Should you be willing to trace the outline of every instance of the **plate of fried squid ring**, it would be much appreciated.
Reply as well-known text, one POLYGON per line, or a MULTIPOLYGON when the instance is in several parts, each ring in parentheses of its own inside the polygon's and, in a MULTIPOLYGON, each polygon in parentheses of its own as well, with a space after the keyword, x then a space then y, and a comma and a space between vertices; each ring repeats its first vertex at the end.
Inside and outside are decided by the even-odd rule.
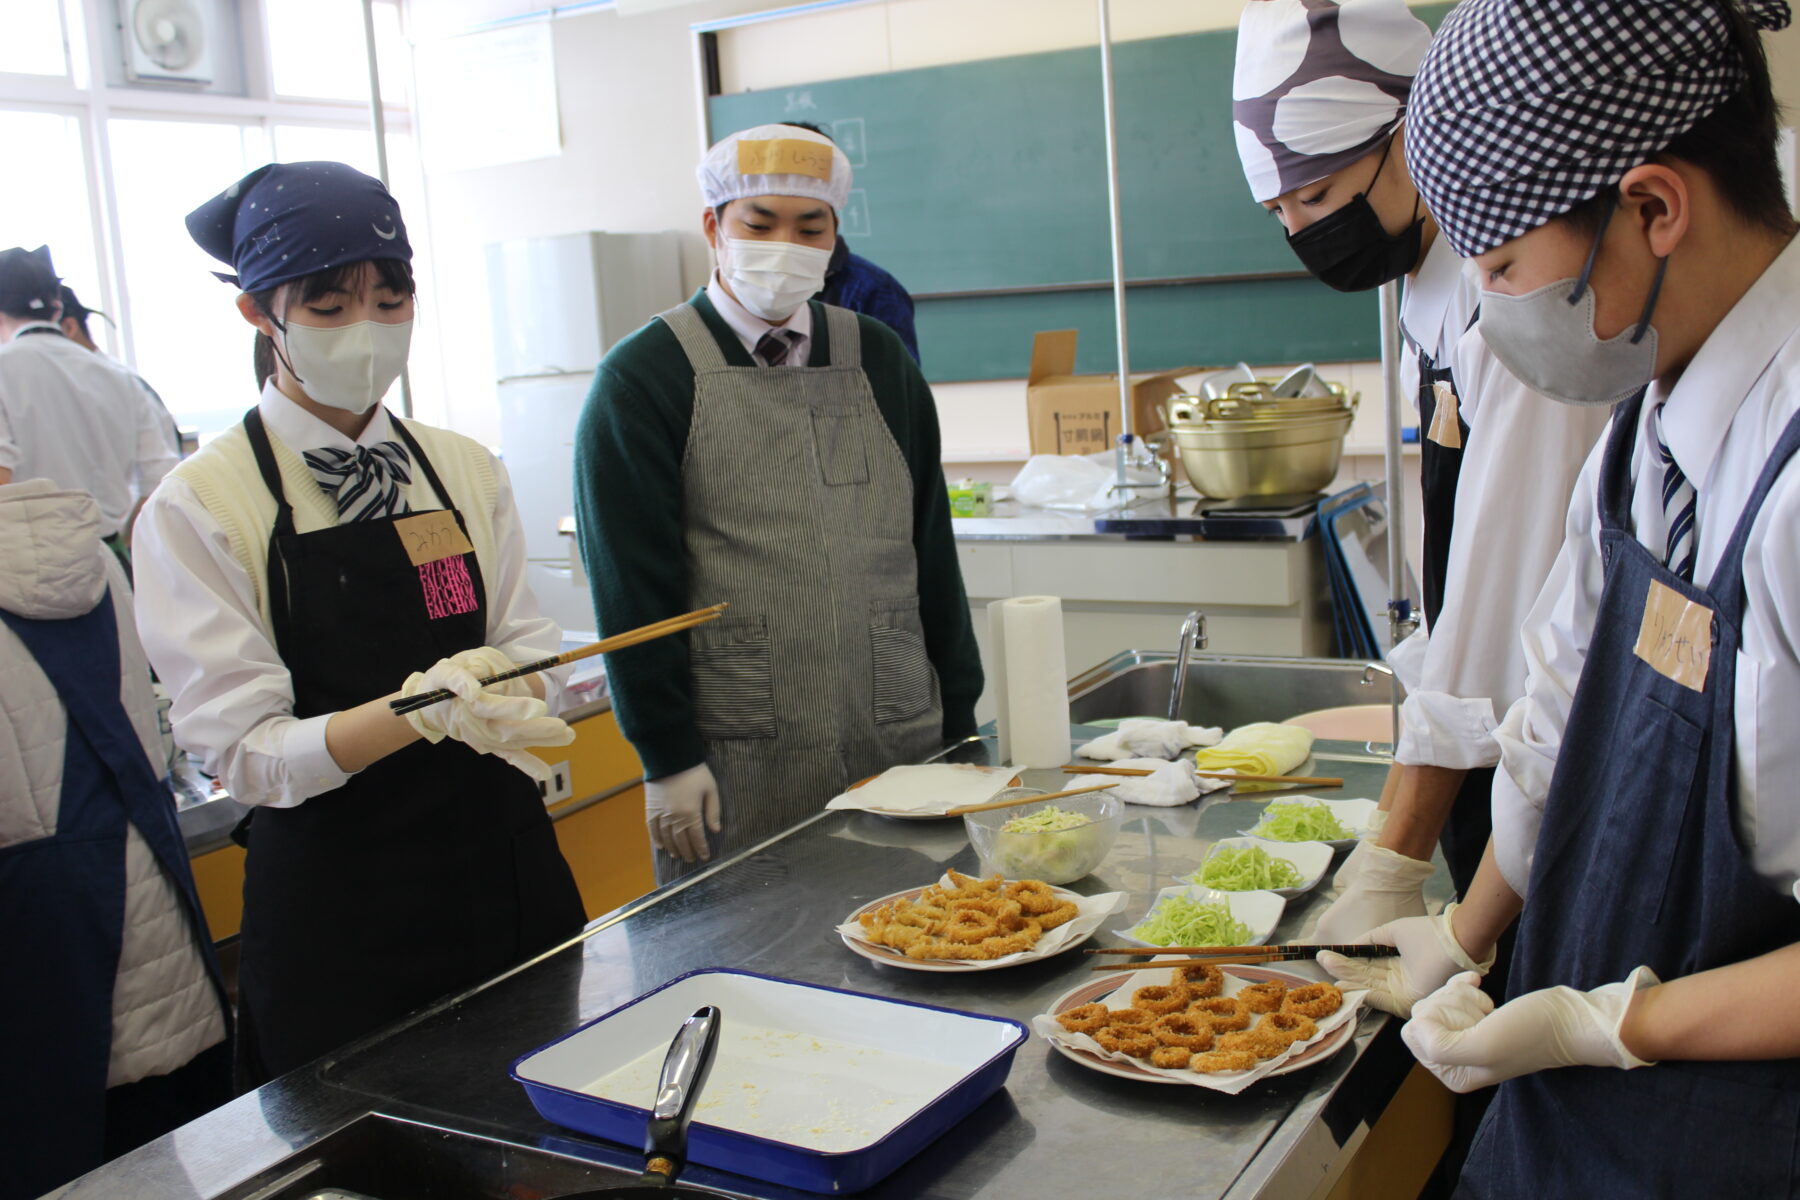
POLYGON ((1123 1078, 1170 1084, 1189 1084, 1235 1094, 1262 1077, 1288 1074, 1327 1060, 1353 1038, 1365 991, 1343 992, 1334 984, 1258 966, 1159 968, 1152 964, 1121 979, 1117 976, 1090 979, 1057 999, 1032 1025, 1061 1054, 1084 1067, 1123 1078))
POLYGON ((1043 959, 1075 947, 1092 935, 1104 920, 1128 902, 1126 892, 1086 896, 1036 880, 976 879, 951 869, 938 883, 897 893, 868 902, 849 915, 836 929, 848 949, 871 961, 912 970, 946 972, 989 970, 1043 959))

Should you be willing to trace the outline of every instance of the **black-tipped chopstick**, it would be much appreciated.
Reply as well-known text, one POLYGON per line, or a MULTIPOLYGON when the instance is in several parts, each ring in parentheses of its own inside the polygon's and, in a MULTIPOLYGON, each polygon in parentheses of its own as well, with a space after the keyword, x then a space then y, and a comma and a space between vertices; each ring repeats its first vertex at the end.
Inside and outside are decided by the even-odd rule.
MULTIPOLYGON (((600 654, 628 647, 687 630, 716 619, 730 606, 726 602, 634 629, 570 651, 519 666, 479 681, 483 687, 551 669, 600 654)), ((447 688, 390 701, 390 708, 397 715, 404 715, 455 697, 447 688)))
POLYGON ((1394 957, 1399 952, 1392 946, 1357 944, 1284 944, 1265 946, 1141 948, 1119 947, 1088 949, 1086 954, 1111 954, 1147 957, 1186 954, 1195 956, 1180 961, 1122 963, 1094 966, 1095 971, 1128 971, 1213 965, 1254 965, 1259 963, 1310 960, 1323 950, 1354 958, 1394 957))

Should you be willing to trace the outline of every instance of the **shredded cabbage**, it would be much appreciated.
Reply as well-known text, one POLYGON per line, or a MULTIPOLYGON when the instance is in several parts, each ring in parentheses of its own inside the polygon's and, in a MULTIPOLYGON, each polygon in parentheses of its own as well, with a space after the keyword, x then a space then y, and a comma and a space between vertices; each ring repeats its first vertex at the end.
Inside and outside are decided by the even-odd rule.
POLYGON ((1141 921, 1129 931, 1131 936, 1155 945, 1212 946, 1249 944, 1254 936, 1253 929, 1233 917, 1226 902, 1202 902, 1177 894, 1164 899, 1141 921))
POLYGON ((1265 810, 1261 820, 1249 833, 1254 836, 1281 841, 1331 841, 1348 839, 1356 835, 1344 826, 1327 805, 1316 801, 1288 801, 1271 803, 1265 810))
POLYGON ((1191 882, 1223 891, 1293 888, 1301 886, 1305 879, 1291 861, 1276 856, 1257 846, 1224 846, 1216 849, 1190 878, 1191 882))
POLYGON ((1010 819, 1001 828, 1001 833, 1033 833, 1058 832, 1081 827, 1093 823, 1091 818, 1083 814, 1050 806, 1027 815, 1010 819))

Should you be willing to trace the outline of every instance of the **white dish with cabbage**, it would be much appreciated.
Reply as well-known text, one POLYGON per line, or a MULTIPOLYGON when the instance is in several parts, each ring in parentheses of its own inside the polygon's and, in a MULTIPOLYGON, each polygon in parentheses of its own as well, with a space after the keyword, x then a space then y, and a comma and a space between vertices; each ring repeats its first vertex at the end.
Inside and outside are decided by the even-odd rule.
POLYGON ((1197 870, 1185 878, 1184 882, 1225 892, 1262 890, 1288 897, 1300 895, 1317 885, 1330 868, 1334 855, 1333 847, 1319 842, 1271 842, 1249 837, 1223 838, 1215 844, 1197 870))
POLYGON ((1332 799, 1303 795, 1290 795, 1273 800, 1265 806, 1256 824, 1242 831, 1244 835, 1277 842, 1320 842, 1337 849, 1350 848, 1367 831, 1370 819, 1378 806, 1377 801, 1364 798, 1332 799))
POLYGON ((1162 888, 1146 914, 1129 928, 1114 931, 1116 936, 1129 943, 1148 946, 1262 945, 1269 941, 1285 909, 1286 901, 1281 895, 1268 891, 1227 892, 1191 885, 1162 888))

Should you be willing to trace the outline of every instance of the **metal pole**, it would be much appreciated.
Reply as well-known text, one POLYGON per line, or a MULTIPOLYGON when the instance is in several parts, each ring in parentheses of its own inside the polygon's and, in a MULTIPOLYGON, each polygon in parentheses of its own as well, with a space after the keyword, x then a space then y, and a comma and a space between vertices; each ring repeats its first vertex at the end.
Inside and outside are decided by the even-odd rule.
MULTIPOLYGON (((1401 394, 1400 375, 1401 338, 1399 316, 1399 284, 1391 281, 1379 288, 1379 326, 1385 421, 1385 480, 1388 520, 1387 524, 1390 648, 1411 635, 1418 625, 1411 598, 1406 595, 1406 530, 1401 425, 1406 398, 1401 394)), ((1396 677, 1393 686, 1393 724, 1395 745, 1400 740, 1399 687, 1396 677)))
POLYGON ((1132 390, 1130 376, 1120 189, 1118 164, 1114 83, 1109 0, 1098 0, 1104 126, 1110 223, 1111 253, 1118 359, 1118 376, 1121 412, 1121 432, 1115 453, 1117 477, 1115 485, 1123 489, 1127 484, 1127 457, 1134 439, 1132 390))
MULTIPOLYGON (((369 84, 371 118, 376 148, 378 176, 383 186, 391 190, 390 174, 386 141, 385 118, 381 92, 374 19, 374 0, 363 0, 362 6, 369 84)), ((402 415, 409 418, 413 416, 413 409, 409 373, 403 366, 400 378, 402 415)))

